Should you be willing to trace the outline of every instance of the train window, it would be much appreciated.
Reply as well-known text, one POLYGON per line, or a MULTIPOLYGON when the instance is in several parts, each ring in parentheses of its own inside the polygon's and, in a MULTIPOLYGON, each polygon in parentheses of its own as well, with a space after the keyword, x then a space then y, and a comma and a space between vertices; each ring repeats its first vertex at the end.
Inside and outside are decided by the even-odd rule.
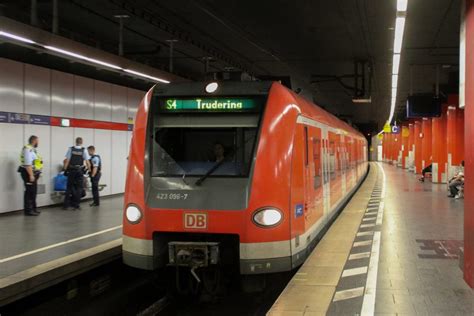
POLYGON ((309 156, 308 149, 309 146, 308 141, 308 129, 306 125, 304 128, 304 135, 305 151, 304 156, 305 162, 305 166, 308 166, 309 161, 308 156, 309 156))
POLYGON ((336 150, 335 143, 334 141, 330 141, 329 150, 329 160, 330 166, 329 170, 331 175, 330 174, 331 179, 334 179, 336 176, 336 150))
POLYGON ((257 133, 257 127, 215 127, 211 128, 205 127, 201 128, 193 127, 156 127, 154 131, 152 175, 161 177, 170 176, 201 176, 205 174, 219 163, 218 167, 212 173, 209 177, 220 176, 227 176, 245 177, 249 175, 257 133))
POLYGON ((321 140, 318 138, 313 138, 313 152, 314 172, 314 188, 316 189, 321 186, 321 179, 322 181, 321 174, 321 164, 320 160, 321 144, 321 140))

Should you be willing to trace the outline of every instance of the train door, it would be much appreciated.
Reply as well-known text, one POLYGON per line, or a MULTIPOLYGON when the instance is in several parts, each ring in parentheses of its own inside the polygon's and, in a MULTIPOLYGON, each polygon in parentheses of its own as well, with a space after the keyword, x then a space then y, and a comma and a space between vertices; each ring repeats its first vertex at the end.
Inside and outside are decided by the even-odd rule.
POLYGON ((293 142, 292 165, 290 189, 291 189, 289 212, 290 216, 291 240, 291 254, 293 259, 292 266, 295 267, 303 260, 306 253, 301 251, 306 248, 306 240, 301 240, 302 237, 305 231, 305 216, 307 216, 306 199, 306 175, 309 169, 308 147, 307 134, 308 131, 306 126, 302 124, 296 124, 293 142))
POLYGON ((308 148, 309 156, 309 170, 305 185, 306 189, 306 196, 308 203, 308 214, 306 218, 306 230, 310 229, 314 224, 324 216, 323 189, 323 178, 322 155, 322 144, 321 129, 317 127, 310 127, 309 132, 309 144, 308 148))
POLYGON ((330 167, 330 163, 328 147, 329 147, 328 134, 328 127, 323 127, 321 131, 322 133, 322 157, 323 179, 323 204, 324 214, 327 215, 329 214, 330 206, 330 178, 329 173, 330 167))
POLYGON ((340 153, 341 169, 341 188, 343 196, 345 196, 347 192, 346 185, 346 170, 347 158, 346 151, 345 136, 341 134, 340 137, 340 145, 339 149, 340 153))
POLYGON ((341 184, 340 169, 340 159, 339 155, 340 139, 339 135, 335 133, 330 131, 329 134, 329 154, 330 170, 330 209, 333 210, 337 205, 342 196, 341 184))

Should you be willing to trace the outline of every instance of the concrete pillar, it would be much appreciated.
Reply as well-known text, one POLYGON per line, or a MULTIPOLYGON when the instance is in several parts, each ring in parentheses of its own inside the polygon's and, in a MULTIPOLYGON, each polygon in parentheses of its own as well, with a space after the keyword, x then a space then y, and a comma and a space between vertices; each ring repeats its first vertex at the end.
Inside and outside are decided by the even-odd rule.
POLYGON ((421 121, 415 121, 414 126, 414 141, 415 145, 414 154, 414 165, 415 169, 414 170, 415 174, 420 174, 422 170, 422 126, 421 121))
POLYGON ((423 118, 422 123, 422 140, 421 138, 422 146, 422 160, 421 165, 422 169, 423 169, 431 164, 432 158, 432 125, 431 118, 423 118))
POLYGON ((465 143, 465 191, 464 234, 464 278, 471 288, 474 288, 474 124, 472 123, 474 118, 474 0, 467 0, 462 4, 465 5, 464 17, 465 29, 465 92, 464 96, 465 112, 465 143))
POLYGON ((447 161, 447 134, 446 130, 447 124, 447 104, 444 104, 442 110, 442 115, 438 118, 432 118, 432 152, 433 162, 432 181, 435 183, 446 183, 447 181, 446 165, 447 161))

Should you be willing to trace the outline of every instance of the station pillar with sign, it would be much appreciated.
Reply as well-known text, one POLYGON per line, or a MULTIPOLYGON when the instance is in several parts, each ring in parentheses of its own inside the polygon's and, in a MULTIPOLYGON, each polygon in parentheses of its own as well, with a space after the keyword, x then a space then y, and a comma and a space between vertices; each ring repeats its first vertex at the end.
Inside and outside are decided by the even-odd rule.
POLYGON ((462 2, 463 6, 461 37, 461 58, 465 58, 459 63, 465 67, 460 67, 460 73, 461 77, 460 86, 462 103, 461 107, 465 105, 465 181, 465 201, 464 205, 465 209, 464 216, 464 278, 471 288, 474 288, 474 124, 472 123, 474 119, 474 0, 466 0, 462 2))

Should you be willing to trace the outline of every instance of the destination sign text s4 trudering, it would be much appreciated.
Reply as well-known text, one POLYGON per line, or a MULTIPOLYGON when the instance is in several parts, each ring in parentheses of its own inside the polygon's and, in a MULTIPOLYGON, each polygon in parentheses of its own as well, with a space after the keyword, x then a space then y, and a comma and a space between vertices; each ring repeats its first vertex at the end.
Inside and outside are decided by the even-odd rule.
POLYGON ((194 111, 211 112, 216 111, 216 112, 239 111, 250 111, 260 109, 260 100, 257 100, 249 98, 202 98, 198 97, 191 99, 165 99, 161 106, 161 109, 167 111, 194 111))

